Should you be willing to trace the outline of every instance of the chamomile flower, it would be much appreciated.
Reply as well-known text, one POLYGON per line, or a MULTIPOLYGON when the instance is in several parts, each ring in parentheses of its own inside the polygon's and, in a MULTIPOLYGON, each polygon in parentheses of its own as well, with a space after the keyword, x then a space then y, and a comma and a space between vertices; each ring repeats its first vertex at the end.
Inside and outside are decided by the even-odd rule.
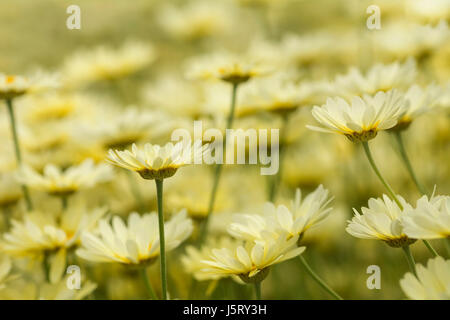
POLYGON ((307 230, 321 223, 329 215, 332 210, 329 205, 333 198, 329 196, 329 191, 321 185, 303 199, 300 188, 296 190, 295 197, 291 205, 291 209, 288 209, 286 206, 282 205, 276 207, 273 203, 266 203, 265 210, 265 215, 268 217, 270 225, 274 221, 278 227, 284 232, 288 233, 290 237, 302 236, 307 230))
POLYGON ((426 267, 420 264, 416 264, 417 277, 408 272, 400 281, 400 286, 408 298, 414 300, 450 300, 450 260, 445 260, 439 256, 433 259, 429 259, 426 267))
POLYGON ((238 84, 246 82, 252 78, 266 75, 271 71, 267 64, 261 63, 244 54, 240 55, 224 52, 196 58, 188 62, 188 66, 187 77, 195 79, 213 79, 220 80, 234 84, 238 84))
POLYGON ((348 223, 346 231, 354 237, 365 239, 373 239, 382 240, 392 247, 402 247, 414 243, 416 240, 407 236, 405 233, 402 222, 407 213, 412 210, 412 206, 405 201, 399 194, 397 197, 403 208, 400 208, 398 204, 387 196, 383 194, 383 198, 371 198, 368 202, 368 207, 362 207, 361 214, 355 209, 353 209, 355 216, 348 223))
POLYGON ((41 70, 37 70, 32 74, 28 77, 17 75, 7 75, 3 73, 0 73, 0 100, 5 99, 9 100, 23 95, 29 92, 39 92, 44 90, 58 87, 60 83, 58 74, 47 73, 41 70))
POLYGON ((40 174, 30 167, 24 165, 18 174, 18 180, 22 183, 32 188, 48 193, 49 195, 60 196, 68 196, 84 188, 89 188, 94 186, 99 183, 108 181, 112 178, 113 172, 111 167, 105 164, 98 164, 96 165, 92 159, 88 159, 79 165, 70 167, 65 170, 51 164, 46 165, 43 171, 43 174, 40 174))
POLYGON ((237 243, 233 248, 227 248, 213 249, 210 259, 201 261, 206 265, 202 272, 212 275, 226 275, 231 276, 235 275, 240 277, 240 279, 246 283, 251 283, 260 282, 266 278, 268 274, 270 265, 271 266, 293 258, 301 254, 305 249, 305 247, 297 247, 297 238, 295 237, 288 240, 286 236, 281 236, 276 239, 270 237, 264 240, 256 241, 249 241, 244 244, 237 243))
POLYGON ((97 284, 93 283, 94 282, 88 280, 83 282, 78 289, 74 290, 69 287, 68 284, 70 281, 70 275, 62 278, 58 282, 50 284, 46 283, 42 286, 38 292, 37 300, 81 300, 89 295, 97 288, 97 284))
POLYGON ((12 220, 12 226, 11 230, 3 235, 3 240, 0 247, 9 254, 17 256, 34 256, 39 255, 45 252, 50 252, 58 250, 71 248, 79 243, 79 238, 83 232, 88 231, 93 228, 99 219, 107 212, 106 208, 100 208, 88 211, 77 206, 67 210, 64 214, 53 212, 42 213, 37 211, 28 213, 23 217, 22 221, 16 220, 12 220))
POLYGON ((396 90, 392 90, 386 93, 381 91, 372 96, 365 95, 363 98, 358 97, 354 97, 350 104, 342 98, 329 98, 326 103, 321 107, 315 106, 312 111, 314 118, 324 127, 306 126, 310 129, 323 132, 341 134, 347 137, 351 142, 366 141, 375 138, 378 132, 384 130, 394 127, 406 111, 406 103, 401 94, 396 90))
POLYGON ((188 274, 192 274, 196 280, 201 281, 210 280, 214 280, 222 278, 227 276, 224 274, 211 274, 203 272, 203 269, 208 266, 203 261, 209 259, 214 249, 219 247, 222 248, 233 248, 236 241, 227 236, 218 239, 212 238, 210 239, 204 244, 199 248, 195 246, 191 245, 186 247, 186 253, 181 257, 181 261, 185 270, 188 274))
MULTIPOLYGON (((160 253, 160 247, 158 227, 158 217, 156 213, 149 213, 141 216, 136 212, 129 214, 127 226, 119 216, 114 216, 111 223, 106 218, 99 222, 98 232, 94 233, 87 233, 82 236, 82 247, 77 251, 77 255, 84 259, 95 262, 121 263, 128 265, 145 265, 154 262, 160 253)), ((192 220, 188 218, 185 211, 181 211, 168 221, 164 223, 166 251, 174 250, 177 247, 191 235, 193 228, 192 220)))
POLYGON ((427 196, 424 196, 417 201, 416 208, 413 210, 403 219, 404 231, 409 237, 417 239, 427 239, 450 238, 450 196, 433 196, 429 200, 427 196))
POLYGON ((275 206, 272 202, 265 203, 263 215, 253 214, 238 214, 234 216, 234 221, 230 225, 228 229, 229 233, 236 238, 250 240, 262 240, 269 236, 276 238, 280 234, 284 234, 289 238, 296 237, 300 240, 305 232, 310 228, 319 224, 328 216, 332 209, 328 207, 333 198, 329 196, 329 192, 321 184, 315 191, 309 194, 302 200, 301 190, 297 188, 294 200, 289 208, 284 205, 275 206))
POLYGON ((160 123, 166 123, 162 114, 150 111, 140 110, 134 107, 130 106, 123 110, 113 110, 105 111, 105 121, 94 128, 87 127, 88 134, 92 132, 92 135, 104 149, 108 150, 111 149, 128 148, 134 143, 138 143, 147 139, 152 132, 155 137, 157 135, 158 127, 161 127, 160 123))
POLYGON ((1 290, 6 287, 6 282, 10 280, 12 278, 10 274, 12 268, 12 264, 11 259, 7 256, 0 256, 0 290, 1 290))
POLYGON ((408 128, 412 121, 422 114, 433 109, 437 104, 441 95, 441 90, 438 86, 434 85, 430 85, 426 88, 422 88, 418 85, 414 85, 405 92, 404 98, 407 102, 407 106, 405 114, 399 119, 397 125, 391 129, 396 130, 402 130, 408 128))
POLYGON ((231 27, 231 23, 230 8, 221 2, 214 2, 202 0, 198 1, 190 2, 184 6, 179 8, 171 5, 165 6, 161 11, 158 18, 160 24, 167 32, 176 37, 187 40, 200 39, 205 37, 223 34, 231 27))
POLYGON ((15 180, 12 174, 8 173, 0 173, 0 208, 8 208, 15 205, 22 197, 23 195, 20 187, 15 180))
POLYGON ((66 81, 66 85, 70 87, 96 81, 121 79, 134 73, 142 69, 154 61, 156 57, 154 49, 150 44, 139 42, 128 42, 120 48, 114 49, 104 46, 99 47, 91 51, 87 50, 78 52, 67 60, 63 69, 66 81))
POLYGON ((154 179, 159 180, 173 176, 179 168, 193 163, 193 160, 203 156, 209 146, 195 142, 193 147, 185 145, 182 141, 176 144, 168 143, 164 146, 154 145, 147 143, 141 150, 133 143, 131 151, 127 150, 123 151, 114 150, 110 150, 107 159, 108 163, 139 173, 142 178, 150 180, 154 179))
POLYGON ((336 91, 342 95, 350 97, 354 95, 362 96, 365 94, 373 95, 379 91, 387 92, 393 89, 406 89, 412 85, 417 75, 417 68, 414 59, 410 59, 404 63, 396 62, 388 65, 378 64, 375 65, 364 74, 358 68, 352 68, 347 74, 337 76, 335 80, 336 91))
POLYGON ((11 99, 25 94, 30 87, 30 83, 25 77, 19 76, 0 74, 0 99, 11 99))

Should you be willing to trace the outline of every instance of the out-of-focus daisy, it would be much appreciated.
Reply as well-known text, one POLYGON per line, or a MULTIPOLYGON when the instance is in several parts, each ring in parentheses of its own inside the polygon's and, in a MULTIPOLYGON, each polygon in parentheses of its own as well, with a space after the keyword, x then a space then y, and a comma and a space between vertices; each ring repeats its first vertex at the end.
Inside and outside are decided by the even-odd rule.
POLYGON ((106 120, 94 128, 87 127, 88 134, 92 133, 93 136, 104 149, 109 150, 110 148, 115 149, 122 149, 130 147, 134 143, 138 143, 147 139, 151 133, 153 137, 161 134, 157 132, 162 123, 165 123, 163 114, 155 112, 140 110, 131 106, 123 110, 110 110, 105 116, 106 120))
POLYGON ((407 89, 412 85, 416 77, 417 71, 416 64, 413 59, 410 59, 404 63, 397 62, 387 65, 377 64, 372 67, 364 74, 358 68, 352 68, 346 75, 338 75, 335 80, 336 92, 340 95, 350 97, 354 95, 362 96, 365 94, 373 95, 379 91, 387 92, 393 89, 407 89))
POLYGON ((273 203, 269 202, 265 204, 263 215, 249 214, 239 215, 235 215, 234 222, 230 225, 228 230, 230 234, 237 238, 251 240, 262 240, 269 236, 275 237, 279 234, 284 234, 289 238, 298 237, 300 241, 305 232, 310 228, 319 224, 328 216, 332 209, 327 206, 332 200, 327 189, 320 185, 315 191, 309 194, 303 200, 300 189, 296 189, 295 199, 292 201, 290 209, 284 205, 275 206, 273 203))
POLYGON ((417 201, 416 208, 410 212, 403 218, 404 231, 409 237, 417 239, 427 239, 450 238, 450 196, 433 196, 429 200, 427 196, 424 196, 417 201))
POLYGON ((0 74, 0 99, 11 99, 25 94, 30 87, 29 81, 25 78, 21 76, 17 76, 11 75, 0 74))
POLYGON ((438 86, 434 85, 430 85, 426 88, 422 88, 418 85, 414 85, 405 92, 404 98, 407 102, 407 110, 405 114, 399 119, 397 125, 391 129, 396 130, 400 130, 408 128, 412 121, 419 116, 424 113, 433 109, 437 104, 441 94, 441 90, 438 86))
POLYGON ((187 146, 182 142, 175 144, 169 143, 162 147, 158 145, 146 144, 141 150, 133 143, 132 151, 124 150, 126 151, 110 150, 108 156, 107 161, 112 164, 138 173, 145 179, 154 180, 152 179, 161 180, 173 176, 180 167, 192 164, 194 159, 201 158, 207 149, 209 145, 202 145, 196 141, 193 146, 187 146))
POLYGON ((432 25, 423 25, 415 23, 396 22, 398 23, 388 25, 382 29, 380 33, 376 36, 376 42, 381 53, 398 58, 404 58, 414 56, 421 63, 434 54, 434 52, 448 41, 450 34, 447 22, 443 19, 440 23, 432 25))
POLYGON ((249 283, 261 282, 268 274, 270 266, 293 258, 301 254, 305 249, 305 247, 297 247, 297 237, 291 238, 288 241, 286 236, 280 236, 278 239, 268 238, 263 241, 251 241, 247 242, 243 245, 238 243, 232 248, 213 249, 210 259, 201 262, 208 266, 202 270, 207 274, 216 275, 226 275, 230 276, 235 275, 239 276, 242 281, 249 283))
POLYGON ((400 286, 408 298, 414 300, 450 300, 450 260, 445 260, 439 256, 433 259, 429 259, 426 267, 420 264, 416 264, 417 277, 408 272, 400 281, 400 286))
POLYGON ((50 213, 34 212, 28 213, 24 216, 23 221, 12 220, 12 226, 11 230, 3 235, 3 240, 0 246, 4 252, 19 257, 26 256, 37 257, 50 255, 49 262, 50 266, 49 275, 49 280, 53 283, 57 282, 61 277, 65 269, 67 250, 71 249, 78 246, 80 237, 83 233, 93 229, 97 222, 108 211, 104 208, 100 208, 88 211, 78 207, 68 208, 64 214, 58 213, 50 213))
POLYGON ((79 289, 72 289, 67 286, 70 276, 62 277, 61 280, 55 283, 46 283, 42 285, 38 292, 37 300, 81 300, 85 298, 93 292, 97 288, 97 284, 90 281, 89 280, 85 281, 81 284, 79 289))
POLYGON ((6 287, 6 282, 12 279, 12 277, 10 274, 12 268, 12 264, 11 259, 7 256, 0 256, 0 290, 1 290, 6 287))
POLYGON ((368 208, 362 207, 361 214, 355 209, 353 209, 355 215, 348 224, 346 231, 354 237, 365 239, 373 239, 382 240, 392 247, 404 247, 417 241, 409 237, 405 234, 402 221, 408 212, 412 210, 412 206, 405 201, 401 196, 396 195, 403 208, 402 210, 398 204, 384 194, 382 199, 378 198, 371 198, 368 202, 368 208))
MULTIPOLYGON (((145 214, 141 216, 136 213, 131 213, 128 219, 128 225, 125 225, 122 219, 117 216, 112 218, 112 223, 105 219, 100 221, 98 229, 98 233, 87 233, 82 236, 82 247, 77 251, 77 255, 87 260, 97 262, 115 262, 130 265, 145 265, 154 262, 160 253, 160 246, 158 228, 158 215, 154 213, 145 214)), ((181 211, 164 224, 165 232, 166 251, 172 250, 177 247, 191 235, 193 228, 192 220, 187 217, 186 211, 181 211)))
POLYGON ((88 117, 92 111, 93 106, 93 102, 86 96, 75 94, 50 92, 42 95, 34 95, 23 101, 21 101, 21 107, 24 107, 23 116, 27 123, 32 124, 39 124, 51 122, 59 122, 70 119, 88 117))
POLYGON ((269 111, 283 115, 284 114, 295 111, 298 107, 307 106, 314 102, 318 89, 314 82, 299 82, 291 75, 281 73, 270 77, 260 79, 251 83, 242 90, 241 100, 237 114, 240 116, 249 114, 260 111, 269 111))
POLYGON ((147 43, 137 42, 129 42, 117 49, 113 49, 105 46, 101 46, 92 50, 81 51, 75 54, 67 60, 63 69, 63 73, 65 76, 66 85, 71 86, 88 83, 95 81, 119 79, 130 75, 142 69, 154 61, 156 57, 155 51, 151 45, 147 43))
POLYGON ((95 164, 91 158, 84 161, 84 162, 77 166, 73 166, 65 170, 51 164, 45 166, 43 174, 40 174, 30 167, 28 166, 23 166, 18 174, 18 180, 22 183, 34 189, 43 191, 51 195, 65 197, 70 195, 83 188, 87 188, 95 186, 98 183, 107 181, 111 179, 113 174, 112 168, 105 164, 95 164))
POLYGON ((53 213, 32 212, 25 215, 23 221, 13 220, 11 230, 3 235, 2 249, 9 254, 20 256, 31 255, 38 255, 46 251, 50 252, 63 248, 69 248, 74 245, 78 244, 79 238, 82 233, 93 228, 98 220, 108 211, 104 208, 87 211, 78 207, 74 207, 67 210, 64 214, 57 213, 53 213))
POLYGON ((410 0, 405 8, 410 13, 416 17, 428 22, 431 21, 438 21, 442 19, 450 18, 450 3, 446 0, 410 0))
POLYGON ((261 63, 244 54, 241 55, 223 52, 195 58, 188 62, 188 68, 187 75, 189 78, 200 79, 213 79, 220 80, 234 84, 239 84, 247 81, 252 78, 260 76, 267 75, 272 69, 266 64, 261 63))
POLYGON ((374 96, 352 97, 351 105, 343 99, 338 97, 333 99, 331 98, 327 99, 327 103, 321 107, 315 106, 312 112, 314 118, 324 127, 306 126, 310 129, 323 132, 332 133, 338 133, 344 135, 352 142, 367 141, 376 137, 378 131, 390 129, 396 125, 399 119, 403 116, 406 111, 406 103, 399 91, 395 90, 387 92, 378 92, 374 96))
POLYGON ((188 40, 199 39, 210 36, 216 36, 225 33, 232 25, 231 23, 230 8, 222 2, 214 2, 202 0, 190 2, 182 7, 176 7, 172 5, 168 5, 162 8, 158 14, 158 20, 160 24, 167 32, 176 37, 188 40))
POLYGON ((203 89, 204 87, 195 82, 190 81, 174 75, 164 75, 155 81, 144 86, 142 92, 142 96, 149 105, 163 109, 174 116, 187 116, 196 119, 205 114, 205 111, 203 107, 203 89), (176 95, 172 94, 177 91, 176 95))
POLYGON ((22 197, 23 195, 20 187, 15 180, 12 174, 8 173, 0 173, 0 208, 8 208, 15 205, 22 197))
POLYGON ((181 261, 185 270, 188 274, 192 274, 195 279, 199 281, 214 280, 222 278, 228 276, 225 274, 211 274, 203 272, 203 269, 207 267, 203 260, 207 260, 211 257, 212 251, 216 248, 233 248, 236 241, 227 236, 225 236, 218 239, 212 238, 207 240, 208 241, 199 248, 195 246, 191 245, 186 247, 186 253, 181 257, 181 261))

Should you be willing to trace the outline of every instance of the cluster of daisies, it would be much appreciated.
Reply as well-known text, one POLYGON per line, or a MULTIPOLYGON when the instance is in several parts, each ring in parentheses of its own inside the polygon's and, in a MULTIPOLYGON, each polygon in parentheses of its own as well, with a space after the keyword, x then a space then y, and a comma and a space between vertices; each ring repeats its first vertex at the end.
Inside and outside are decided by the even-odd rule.
MULTIPOLYGON (((281 17, 297 5, 289 1, 237 0, 196 0, 177 5, 155 1, 156 22, 164 38, 151 43, 133 40, 120 47, 102 46, 77 52, 66 59, 56 73, 40 71, 28 76, 0 74, 0 172, 0 206, 2 218, 0 233, 0 299, 70 299, 137 298, 163 299, 214 298, 220 287, 252 288, 254 297, 286 298, 272 294, 274 283, 292 281, 281 270, 289 270, 295 260, 328 298, 342 299, 347 297, 346 287, 308 261, 309 253, 331 255, 320 246, 338 246, 355 238, 381 240, 384 250, 404 251, 403 277, 392 285, 411 299, 450 299, 450 201, 448 180, 450 87, 448 57, 450 47, 449 12, 443 1, 411 1, 410 21, 396 15, 398 4, 382 3, 389 20, 380 32, 352 39, 353 31, 316 30, 298 35, 284 30, 281 17), (255 174, 254 166, 194 165, 194 160, 212 155, 213 146, 222 145, 225 154, 231 141, 203 138, 190 144, 171 142, 171 133, 178 128, 193 131, 193 121, 202 121, 203 129, 272 128, 280 129, 279 141, 247 141, 259 145, 277 143, 281 168, 273 177, 255 174), (377 63, 356 62, 360 48, 364 47, 377 63), (253 41, 241 39, 237 21, 245 22, 253 41), (428 250, 420 252, 426 264, 416 263, 414 256, 418 242, 428 250), (409 150, 409 138, 414 138, 418 150, 409 150), (152 76, 145 79, 145 71, 150 69, 152 76), (79 282, 75 289, 67 284, 79 282)), ((365 275, 366 264, 358 270, 365 275)))

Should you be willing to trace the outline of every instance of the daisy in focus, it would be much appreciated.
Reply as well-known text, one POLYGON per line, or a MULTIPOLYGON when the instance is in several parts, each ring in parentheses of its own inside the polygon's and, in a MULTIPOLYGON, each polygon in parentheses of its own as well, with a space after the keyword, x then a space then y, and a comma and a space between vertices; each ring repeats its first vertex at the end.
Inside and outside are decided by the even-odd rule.
POLYGON ((106 161, 112 164, 140 174, 142 178, 150 180, 161 180, 173 176, 180 167, 192 164, 195 159, 202 159, 209 146, 207 145, 201 145, 201 142, 195 142, 193 147, 187 146, 182 142, 175 144, 169 143, 162 147, 158 145, 146 144, 141 150, 133 143, 131 151, 125 150, 126 151, 110 150, 106 161))
POLYGON ((263 241, 247 241, 244 245, 237 243, 233 248, 213 249, 210 259, 202 261, 207 267, 203 269, 203 273, 214 275, 229 275, 227 276, 237 275, 240 279, 246 283, 251 283, 260 282, 266 278, 268 274, 270 266, 293 258, 301 254, 305 249, 305 247, 297 247, 297 237, 286 240, 288 236, 281 236, 277 239, 269 238, 263 241))
POLYGON ((306 126, 312 130, 329 133, 337 133, 346 136, 350 141, 355 142, 361 141, 364 142, 375 138, 379 131, 386 130, 394 127, 406 111, 406 103, 399 91, 395 90, 387 92, 378 92, 373 96, 366 95, 362 98, 354 96, 350 104, 342 98, 329 98, 326 103, 321 107, 315 106, 312 111, 313 116, 323 127, 306 126))
MULTIPOLYGON (((87 233, 82 236, 82 247, 77 251, 77 255, 86 260, 96 262, 120 263, 130 265, 147 265, 153 263, 160 254, 160 243, 158 229, 158 216, 155 212, 141 215, 132 212, 128 218, 127 226, 119 216, 113 216, 111 223, 106 219, 100 220, 97 232, 87 233)), ((168 221, 164 223, 166 252, 172 250, 177 247, 191 235, 193 228, 192 220, 187 217, 186 211, 181 211, 168 221)))
POLYGON ((426 267, 420 264, 416 264, 417 277, 408 272, 400 281, 400 286, 408 298, 414 300, 450 300, 450 260, 445 260, 439 256, 433 259, 429 259, 426 267))
POLYGON ((354 237, 365 239, 373 239, 382 240, 392 247, 403 247, 413 243, 417 240, 410 238, 405 234, 402 221, 406 214, 412 210, 412 206, 405 201, 401 196, 396 195, 403 208, 400 208, 398 204, 387 196, 383 194, 383 198, 369 199, 368 206, 361 209, 361 214, 355 209, 353 209, 355 215, 348 224, 346 231, 354 237))

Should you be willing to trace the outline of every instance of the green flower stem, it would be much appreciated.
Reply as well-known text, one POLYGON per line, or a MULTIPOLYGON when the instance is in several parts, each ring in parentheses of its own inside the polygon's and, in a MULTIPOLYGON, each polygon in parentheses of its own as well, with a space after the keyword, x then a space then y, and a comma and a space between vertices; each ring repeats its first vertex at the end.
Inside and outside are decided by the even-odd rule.
POLYGON ((403 139, 400 131, 395 131, 394 135, 396 139, 398 146, 399 151, 403 162, 407 169, 414 183, 421 194, 427 194, 425 187, 420 183, 413 169, 410 161, 405 149, 403 139))
POLYGON ((272 202, 274 201, 281 182, 282 176, 282 171, 284 154, 285 154, 284 148, 285 138, 287 128, 288 120, 289 120, 288 115, 284 115, 282 118, 283 122, 282 126, 280 130, 279 155, 279 169, 276 175, 274 176, 268 176, 272 178, 269 190, 269 201, 272 202))
POLYGON ((68 197, 66 196, 62 196, 61 198, 62 210, 65 211, 67 210, 68 206, 68 197))
POLYGON ((157 192, 158 214, 159 229, 160 247, 160 268, 161 272, 162 292, 162 299, 167 301, 167 284, 166 261, 165 243, 164 226, 163 202, 163 180, 159 180, 155 179, 157 192))
POLYGON ((344 300, 343 298, 332 289, 314 272, 305 259, 301 254, 299 258, 303 266, 309 275, 326 291, 337 300, 344 300))
POLYGON ((394 200, 401 209, 403 209, 403 207, 393 191, 390 185, 385 181, 377 167, 372 156, 369 146, 367 141, 363 141, 365 142, 362 142, 364 149, 365 153, 370 164, 375 173, 388 192, 389 196, 394 200))
POLYGON ((255 282, 254 284, 256 300, 261 300, 261 282, 255 282))
MULTIPOLYGON (((17 163, 19 167, 22 163, 22 157, 20 149, 19 139, 18 137, 16 123, 13 106, 12 101, 11 99, 7 99, 6 102, 10 120, 13 139, 17 163)), ((26 203, 27 209, 29 211, 33 210, 33 206, 31 200, 28 189, 25 185, 21 186, 23 192, 26 203)))
POLYGON ((145 267, 144 267, 140 269, 140 272, 145 285, 146 289, 152 300, 158 300, 158 298, 155 292, 154 291, 150 281, 148 277, 147 271, 145 267))
POLYGON ((44 252, 43 263, 44 270, 45 276, 45 278, 47 282, 50 282, 50 253, 48 252, 44 252))
MULTIPOLYGON (((207 215, 206 216, 201 227, 199 239, 199 244, 203 243, 207 235, 210 217, 213 211, 217 192, 221 175, 222 169, 222 164, 216 164, 213 180, 213 185, 208 207, 207 215)), ((239 83, 233 83, 232 86, 231 104, 226 126, 226 130, 232 128, 235 112, 237 96, 237 92, 239 83)), ((223 140, 224 151, 226 151, 226 134, 223 140)))
POLYGON ((437 252, 427 240, 424 239, 422 240, 425 245, 435 258, 436 257, 440 255, 437 252))
POLYGON ((417 276, 415 265, 415 262, 413 256, 411 252, 410 247, 409 245, 403 247, 402 248, 404 252, 409 265, 410 269, 414 275, 414 276, 418 277, 417 276))
MULTIPOLYGON (((419 181, 413 169, 410 161, 405 149, 403 139, 400 131, 395 131, 394 135, 396 139, 401 157, 403 162, 407 169, 412 179, 418 190, 422 195, 426 195, 427 193, 426 189, 419 181)), ((428 249, 433 255, 434 256, 438 256, 438 254, 434 248, 432 246, 427 240, 422 240, 425 245, 428 249)))

